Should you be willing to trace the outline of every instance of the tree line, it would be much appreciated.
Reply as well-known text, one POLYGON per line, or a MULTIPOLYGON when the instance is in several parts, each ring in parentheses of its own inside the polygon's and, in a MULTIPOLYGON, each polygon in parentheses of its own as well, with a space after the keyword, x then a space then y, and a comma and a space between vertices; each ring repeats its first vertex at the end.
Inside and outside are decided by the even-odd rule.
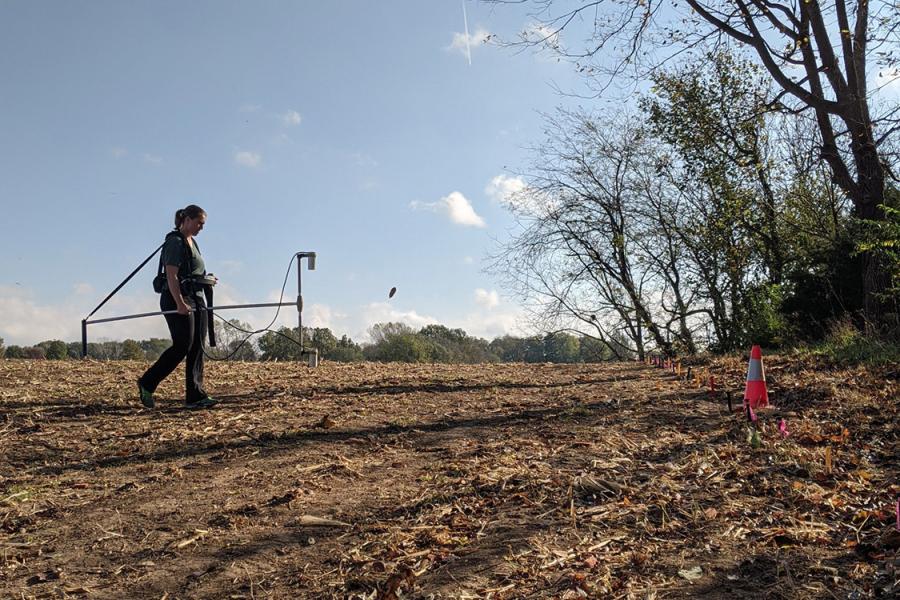
MULTIPOLYGON (((452 363, 515 362, 538 363, 590 363, 614 359, 607 346, 592 338, 560 332, 524 337, 505 335, 491 341, 468 335, 464 330, 433 324, 417 329, 402 323, 379 323, 370 328, 370 342, 357 343, 345 334, 339 338, 328 328, 303 328, 303 345, 305 349, 316 349, 321 360, 337 362, 377 361, 383 362, 452 363)), ((265 333, 257 338, 247 339, 250 326, 237 320, 231 320, 227 326, 217 322, 217 346, 206 350, 209 356, 222 360, 239 361, 301 361, 298 329, 285 327, 265 333)), ((154 360, 172 344, 169 339, 154 338, 146 340, 135 340, 92 342, 87 345, 90 358, 101 360, 154 360)), ((49 340, 27 347, 12 345, 5 347, 0 337, 0 357, 8 359, 31 359, 64 360, 81 358, 81 342, 64 342, 60 340, 49 340)))
POLYGON ((538 143, 533 164, 520 173, 526 187, 511 203, 521 229, 495 256, 495 269, 531 309, 534 325, 546 330, 565 329, 604 340, 615 353, 730 351, 754 342, 777 346, 823 343, 851 332, 856 340, 896 346, 900 335, 900 105, 883 92, 900 77, 900 14, 895 0, 774 2, 759 0, 659 0, 602 3, 588 0, 487 0, 494 4, 530 5, 536 24, 505 44, 534 48, 568 62, 585 78, 584 110, 561 111, 547 120, 545 139, 538 143), (641 105, 626 113, 590 101, 619 92, 618 108, 637 94, 641 105))
MULTIPOLYGON (((717 47, 700 61, 654 71, 651 88, 631 112, 561 110, 546 118, 546 138, 535 147, 533 163, 519 174, 526 186, 507 201, 520 227, 493 257, 493 270, 527 307, 536 330, 565 331, 599 340, 618 358, 649 353, 690 354, 707 349, 729 353, 757 343, 775 348, 823 340, 837 324, 852 322, 870 335, 897 340, 900 334, 900 189, 888 180, 878 198, 878 220, 862 210, 823 157, 822 129, 813 116, 773 110, 771 81, 762 70, 736 53, 717 47), (877 279, 867 288, 860 274, 877 279)), ((884 172, 895 173, 898 166, 895 130, 884 128, 879 150, 884 172)))

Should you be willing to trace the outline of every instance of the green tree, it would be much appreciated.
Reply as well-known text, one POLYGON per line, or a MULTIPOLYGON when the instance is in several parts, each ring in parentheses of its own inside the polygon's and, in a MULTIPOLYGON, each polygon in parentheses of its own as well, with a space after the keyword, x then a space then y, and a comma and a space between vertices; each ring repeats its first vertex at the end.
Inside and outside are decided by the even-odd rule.
POLYGON ((489 348, 491 352, 498 357, 503 362, 524 362, 526 354, 525 343, 525 339, 509 335, 505 335, 491 340, 489 348))
POLYGON ((546 361, 546 356, 545 358, 543 339, 537 336, 525 338, 523 346, 524 354, 523 358, 526 363, 541 363, 546 361))
POLYGON ((612 360, 613 356, 607 344, 604 342, 595 338, 585 336, 580 339, 579 350, 579 361, 585 363, 597 363, 612 360))
POLYGON ((656 97, 646 97, 642 104, 656 133, 681 154, 688 172, 703 178, 720 194, 744 201, 748 205, 734 210, 735 224, 746 229, 771 283, 781 283, 785 262, 779 215, 782 203, 775 187, 775 174, 768 153, 765 115, 768 94, 768 82, 756 66, 724 50, 709 52, 703 60, 673 71, 661 71, 654 76, 656 97))
POLYGON ((261 359, 265 361, 278 360, 301 360, 298 331, 296 327, 292 329, 285 327, 281 327, 277 332, 269 331, 260 337, 259 342, 259 347, 261 354, 261 359))
POLYGON ((111 360, 115 357, 110 355, 112 348, 108 342, 88 342, 88 356, 97 360, 111 360))
POLYGON ((51 360, 65 360, 68 356, 68 350, 65 342, 58 340, 51 340, 47 341, 41 342, 36 346, 43 349, 44 353, 44 358, 51 360))
POLYGON ((557 363, 571 363, 578 362, 579 358, 579 339, 569 334, 561 332, 547 334, 543 339, 545 361, 557 363))
MULTIPOLYGON (((708 305, 705 309, 715 329, 718 349, 730 351, 748 343, 746 325, 755 307, 748 291, 758 283, 754 274, 759 269, 766 273, 769 283, 777 285, 783 280, 786 262, 780 227, 781 200, 775 185, 776 175, 768 156, 765 115, 768 84, 758 69, 726 52, 717 51, 707 54, 704 60, 677 70, 659 72, 654 76, 655 94, 642 100, 653 133, 671 147, 678 158, 678 175, 670 176, 673 180, 685 178, 700 185, 682 185, 684 201, 675 220, 674 233, 694 266, 690 271, 708 305)), ((682 317, 676 334, 683 346, 693 349, 688 320, 682 317)))
POLYGON ((145 354, 140 343, 132 339, 126 339, 122 344, 122 350, 120 358, 124 360, 145 360, 145 354))
POLYGON ((312 328, 306 336, 309 341, 309 346, 318 350, 319 357, 325 359, 331 360, 339 342, 329 328, 312 328))
POLYGON ((158 359, 160 355, 172 345, 172 340, 165 338, 151 338, 146 340, 141 340, 140 344, 145 356, 149 360, 154 361, 158 359))
POLYGON ((900 190, 892 189, 889 198, 894 201, 895 206, 882 206, 887 218, 883 221, 868 220, 860 222, 861 235, 857 247, 857 252, 866 252, 877 256, 884 267, 886 283, 883 287, 882 303, 890 309, 889 325, 896 328, 900 325, 900 190))
POLYGON ((429 362, 431 358, 429 343, 415 333, 402 333, 389 336, 378 343, 374 354, 375 360, 383 362, 406 362, 410 363, 423 362, 429 362))
POLYGON ((369 334, 373 342, 364 348, 364 354, 367 359, 383 362, 426 362, 431 361, 434 354, 434 345, 432 341, 418 334, 409 326, 403 323, 378 323, 369 328, 369 334))
POLYGON ((497 361, 498 357, 491 349, 490 345, 486 340, 470 336, 461 328, 451 329, 439 324, 431 324, 422 328, 418 333, 429 345, 430 361, 435 362, 464 363, 470 364, 497 361))
POLYGON ((337 342, 336 346, 329 359, 338 362, 357 362, 365 359, 361 346, 353 341, 350 337, 344 335, 337 342))
POLYGON ((386 323, 376 323, 369 328, 369 333, 372 343, 376 345, 390 337, 395 335, 410 334, 415 333, 412 327, 403 323, 397 322, 388 322, 386 323))
POLYGON ((11 345, 6 348, 5 354, 5 358, 10 359, 22 359, 26 357, 23 347, 16 345, 11 345))

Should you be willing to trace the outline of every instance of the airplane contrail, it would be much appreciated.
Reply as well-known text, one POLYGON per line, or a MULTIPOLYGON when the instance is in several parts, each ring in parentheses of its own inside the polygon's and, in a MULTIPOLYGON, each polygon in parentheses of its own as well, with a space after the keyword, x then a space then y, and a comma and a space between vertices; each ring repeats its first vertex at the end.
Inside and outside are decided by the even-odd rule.
POLYGON ((472 64, 471 59, 470 41, 469 34, 467 19, 467 15, 465 3, 465 0, 462 0, 462 6, 464 18, 465 35, 466 43, 467 56, 469 67, 472 64))

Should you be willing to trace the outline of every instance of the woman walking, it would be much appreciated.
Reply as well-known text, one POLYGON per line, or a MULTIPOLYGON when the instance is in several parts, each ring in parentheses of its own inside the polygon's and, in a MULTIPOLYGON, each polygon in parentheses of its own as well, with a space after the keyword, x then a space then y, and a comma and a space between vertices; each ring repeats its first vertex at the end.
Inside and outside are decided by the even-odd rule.
POLYGON ((194 238, 204 227, 206 220, 206 212, 197 205, 189 205, 175 213, 175 230, 167 234, 160 259, 161 283, 160 307, 163 312, 177 310, 177 314, 164 314, 173 343, 138 380, 139 398, 146 408, 154 408, 153 394, 162 380, 170 374, 181 361, 185 360, 185 399, 187 408, 202 408, 211 406, 217 402, 208 396, 204 388, 204 363, 203 340, 207 333, 208 322, 203 287, 194 280, 206 276, 204 261, 194 238))

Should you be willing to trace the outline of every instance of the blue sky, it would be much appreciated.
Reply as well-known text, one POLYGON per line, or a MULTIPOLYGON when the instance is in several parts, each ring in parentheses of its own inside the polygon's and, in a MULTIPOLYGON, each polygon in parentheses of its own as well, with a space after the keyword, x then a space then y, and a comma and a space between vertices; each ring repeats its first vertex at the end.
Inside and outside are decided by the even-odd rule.
MULTIPOLYGON (((467 2, 471 65, 466 54, 461 0, 392 0, 381 2, 104 2, 7 1, 0 5, 0 201, 3 225, 0 240, 0 336, 9 344, 28 344, 47 339, 79 340, 81 319, 163 239, 176 209, 193 202, 208 210, 208 226, 198 239, 210 270, 220 277, 217 302, 261 302, 276 298, 289 258, 298 250, 318 251, 317 271, 304 273, 304 322, 360 339, 374 322, 398 320, 417 326, 436 321, 488 338, 519 330, 519 310, 483 269, 485 257, 513 223, 499 198, 517 182, 509 172, 527 163, 526 147, 541 139, 542 113, 564 102, 552 86, 572 89, 578 85, 572 66, 543 56, 479 43, 488 32, 509 38, 532 23, 523 10, 467 2)), ((150 286, 154 260, 97 317, 155 310, 157 299, 150 286)), ((91 327, 91 339, 166 336, 162 318, 91 327)), ((273 316, 268 309, 229 314, 260 326, 273 316)), ((296 311, 285 310, 281 323, 296 324, 296 311)), ((289 299, 297 293, 293 272, 286 290, 289 299)))
MULTIPOLYGON (((176 209, 193 202, 208 210, 208 225, 199 239, 209 270, 219 275, 218 304, 275 301, 290 257, 300 249, 318 252, 317 271, 304 273, 304 322, 361 340, 374 322, 401 321, 417 327, 436 321, 489 339, 504 333, 526 333, 520 309, 484 270, 486 258, 509 233, 514 221, 503 205, 504 194, 522 184, 513 174, 529 165, 529 148, 543 140, 543 114, 580 101, 555 93, 586 90, 571 64, 537 52, 481 43, 489 33, 508 40, 535 25, 525 5, 492 6, 466 1, 471 62, 466 52, 462 0, 304 1, 89 1, 6 0, 0 4, 0 257, 0 335, 7 344, 29 344, 48 339, 79 340, 81 319, 163 239, 176 209)), ((153 262, 96 315, 102 317, 157 310, 158 297, 151 290, 153 262)), ((152 318, 91 327, 92 340, 168 336, 162 318, 152 318)), ((875 80, 888 103, 899 97, 900 78, 880 72, 875 80)), ((228 313, 257 327, 267 323, 274 313, 263 309, 228 313)), ((278 324, 296 325, 296 311, 284 309, 278 324)), ((291 273, 286 296, 296 297, 295 273, 291 273)), ((567 29, 575 43, 584 36, 567 29)))

